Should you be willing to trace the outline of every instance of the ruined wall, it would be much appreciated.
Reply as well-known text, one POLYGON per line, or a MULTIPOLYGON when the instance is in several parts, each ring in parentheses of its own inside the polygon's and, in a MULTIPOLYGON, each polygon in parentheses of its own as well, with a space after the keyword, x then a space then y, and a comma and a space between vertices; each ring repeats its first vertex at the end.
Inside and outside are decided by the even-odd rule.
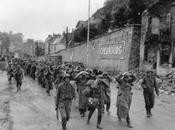
MULTIPOLYGON (((140 68, 143 68, 146 63, 144 62, 145 56, 145 43, 146 41, 150 44, 148 45, 154 47, 154 49, 149 49, 147 53, 148 53, 148 58, 151 57, 150 59, 152 59, 152 57, 157 57, 157 50, 156 50, 158 46, 159 42, 158 41, 160 40, 155 40, 155 42, 157 41, 156 45, 157 46, 153 45, 154 41, 150 41, 149 38, 151 38, 152 32, 152 26, 151 19, 155 17, 156 17, 160 20, 160 24, 156 24, 158 25, 156 29, 156 30, 159 29, 162 33, 163 29, 164 31, 169 27, 168 18, 168 14, 171 14, 171 24, 170 22, 171 30, 171 39, 168 39, 168 41, 175 40, 175 4, 171 4, 174 3, 171 0, 167 1, 163 1, 153 6, 150 10, 146 11, 142 14, 142 18, 141 35, 140 52, 140 68), (149 43, 148 41, 149 39, 149 43)), ((155 29, 155 26, 154 27, 155 29)), ((159 62, 158 63, 159 65, 159 62)))
POLYGON ((90 41, 88 45, 88 54, 87 51, 87 43, 85 43, 69 49, 61 51, 58 55, 62 55, 63 59, 63 61, 69 61, 80 62, 84 63, 87 67, 94 68, 99 68, 108 71, 108 70, 113 71, 126 71, 130 69, 138 67, 139 52, 140 44, 140 35, 141 34, 136 31, 140 31, 140 26, 133 25, 133 26, 126 27, 124 28, 108 34, 106 34, 95 39, 90 41), (87 60, 87 56, 88 58, 88 63, 87 60), (134 36, 137 35, 139 36, 134 36), (131 54, 132 53, 133 57, 131 54), (133 55, 138 55, 136 56, 133 55), (133 63, 136 62, 138 63, 133 63))
POLYGON ((147 37, 149 25, 150 13, 146 11, 142 14, 141 31, 140 48, 140 64, 139 64, 141 69, 142 68, 143 68, 144 61, 145 49, 145 42, 147 37))
POLYGON ((174 40, 175 42, 175 2, 174 2, 171 7, 171 13, 172 17, 171 22, 171 36, 172 40, 174 40))
POLYGON ((131 51, 129 63, 129 70, 132 70, 138 67, 139 66, 140 56, 140 41, 141 37, 140 39, 141 35, 141 31, 140 27, 136 27, 138 28, 134 27, 136 28, 133 30, 133 35, 131 45, 131 51))

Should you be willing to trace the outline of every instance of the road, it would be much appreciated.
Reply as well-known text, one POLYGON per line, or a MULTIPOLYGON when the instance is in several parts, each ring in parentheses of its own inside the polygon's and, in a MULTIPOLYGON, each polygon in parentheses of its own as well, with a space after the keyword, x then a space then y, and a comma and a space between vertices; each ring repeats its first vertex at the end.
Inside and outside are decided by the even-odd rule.
MULTIPOLYGON (((57 123, 54 103, 54 97, 55 93, 53 91, 49 97, 48 97, 45 91, 39 86, 37 82, 32 80, 31 78, 25 77, 22 87, 22 92, 16 94, 16 88, 14 82, 12 85, 8 85, 7 78, 5 73, 1 73, 0 76, 0 130, 61 130, 61 126, 57 123)), ((134 127, 133 130, 175 130, 175 98, 167 95, 161 94, 160 97, 156 97, 156 103, 155 107, 153 111, 153 117, 149 119, 145 116, 144 102, 142 92, 139 90, 133 90, 134 94, 131 108, 130 113, 131 120, 134 127)), ((102 123, 104 130, 126 130, 130 129, 125 126, 126 124, 125 122, 119 123, 116 116, 116 109, 115 105, 116 101, 117 90, 114 85, 111 86, 112 92, 112 98, 111 113, 110 115, 106 114, 104 115, 102 123)), ((71 119, 68 124, 68 130, 96 130, 97 113, 94 114, 90 125, 86 125, 86 118, 81 118, 78 113, 78 111, 74 104, 72 107, 72 112, 71 119)))

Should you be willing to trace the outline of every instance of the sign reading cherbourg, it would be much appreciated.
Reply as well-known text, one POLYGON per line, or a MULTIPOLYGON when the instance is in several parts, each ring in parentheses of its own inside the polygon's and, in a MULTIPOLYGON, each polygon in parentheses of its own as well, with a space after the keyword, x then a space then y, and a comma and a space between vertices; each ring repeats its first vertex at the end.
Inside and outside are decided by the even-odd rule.
POLYGON ((107 58, 123 59, 124 59, 124 53, 125 43, 123 40, 122 42, 114 44, 110 44, 102 45, 100 47, 100 58, 106 59, 107 58))

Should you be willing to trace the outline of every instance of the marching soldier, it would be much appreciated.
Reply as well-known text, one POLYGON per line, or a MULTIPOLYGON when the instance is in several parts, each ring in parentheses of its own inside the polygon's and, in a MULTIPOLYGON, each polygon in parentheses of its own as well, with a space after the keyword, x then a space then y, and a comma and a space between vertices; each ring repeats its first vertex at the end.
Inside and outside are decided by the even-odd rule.
POLYGON ((7 73, 9 84, 11 84, 11 82, 13 75, 13 68, 11 63, 10 62, 7 68, 7 73))
POLYGON ((87 124, 90 124, 90 120, 92 116, 96 109, 98 109, 97 126, 98 129, 104 129, 100 126, 102 119, 102 117, 104 113, 104 105, 106 98, 105 92, 106 82, 104 80, 100 79, 96 79, 95 81, 92 80, 90 84, 88 83, 87 82, 88 87, 84 90, 84 94, 87 96, 88 100, 88 107, 89 113, 87 121, 87 124))
POLYGON ((37 69, 35 63, 34 61, 31 67, 31 76, 33 79, 34 81, 35 79, 35 73, 37 69))
POLYGON ((27 65, 27 73, 30 77, 31 67, 31 61, 29 61, 27 65))
POLYGON ((53 89, 52 78, 52 73, 50 67, 51 66, 47 66, 47 67, 44 72, 45 78, 45 83, 46 91, 49 97, 50 94, 50 90, 53 89))
POLYGON ((143 80, 141 86, 142 84, 144 98, 145 100, 145 105, 147 117, 150 118, 152 116, 151 109, 154 107, 155 97, 154 91, 156 91, 157 96, 159 96, 159 90, 156 84, 156 80, 153 74, 153 71, 147 71, 147 73, 143 80))
POLYGON ((14 74, 15 81, 16 79, 17 92, 20 91, 21 91, 21 87, 23 78, 23 73, 21 68, 20 65, 17 65, 17 67, 14 74))
POLYGON ((63 78, 63 79, 62 83, 58 86, 57 90, 56 99, 56 111, 58 111, 58 108, 61 114, 62 120, 62 126, 63 130, 64 130, 68 129, 66 127, 68 121, 69 121, 71 110, 72 101, 75 96, 75 92, 74 88, 70 83, 70 76, 69 74, 65 74, 63 78))

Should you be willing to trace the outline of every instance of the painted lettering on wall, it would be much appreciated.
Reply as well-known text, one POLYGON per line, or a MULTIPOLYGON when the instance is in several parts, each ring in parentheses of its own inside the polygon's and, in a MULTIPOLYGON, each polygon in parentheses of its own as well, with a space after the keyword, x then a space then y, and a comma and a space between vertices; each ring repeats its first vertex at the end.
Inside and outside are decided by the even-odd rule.
POLYGON ((125 42, 120 42, 122 43, 111 44, 101 45, 100 48, 100 58, 111 58, 124 59, 124 47, 125 43, 124 45, 125 42))

